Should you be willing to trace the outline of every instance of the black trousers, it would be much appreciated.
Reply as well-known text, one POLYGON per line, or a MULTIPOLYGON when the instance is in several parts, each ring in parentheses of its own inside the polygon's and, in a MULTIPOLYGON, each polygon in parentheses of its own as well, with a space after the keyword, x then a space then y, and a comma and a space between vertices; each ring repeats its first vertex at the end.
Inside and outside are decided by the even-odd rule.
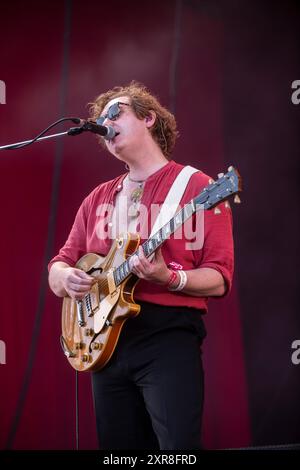
POLYGON ((168 307, 143 302, 141 312, 136 318, 127 320, 124 326, 115 351, 109 363, 101 370, 92 374, 93 390, 99 445, 101 449, 135 449, 156 450, 195 449, 200 448, 200 441, 204 383, 200 345, 206 334, 200 311, 192 308, 168 307))

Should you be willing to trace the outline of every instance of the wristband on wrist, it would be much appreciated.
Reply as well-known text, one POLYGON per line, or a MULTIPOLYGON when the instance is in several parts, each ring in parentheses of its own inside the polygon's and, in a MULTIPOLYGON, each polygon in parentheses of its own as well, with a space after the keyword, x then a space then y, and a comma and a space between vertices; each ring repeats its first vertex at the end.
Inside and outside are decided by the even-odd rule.
POLYGON ((168 289, 171 291, 179 291, 183 290, 186 285, 187 281, 187 276, 186 272, 182 270, 178 270, 177 272, 178 272, 180 279, 179 283, 178 285, 174 287, 170 286, 168 289))
POLYGON ((166 287, 169 288, 174 283, 177 278, 177 274, 176 272, 172 270, 169 278, 167 284, 166 282, 166 287))
POLYGON ((177 288, 178 292, 179 291, 183 290, 186 285, 187 281, 187 275, 185 271, 181 270, 179 271, 181 279, 179 284, 177 288))

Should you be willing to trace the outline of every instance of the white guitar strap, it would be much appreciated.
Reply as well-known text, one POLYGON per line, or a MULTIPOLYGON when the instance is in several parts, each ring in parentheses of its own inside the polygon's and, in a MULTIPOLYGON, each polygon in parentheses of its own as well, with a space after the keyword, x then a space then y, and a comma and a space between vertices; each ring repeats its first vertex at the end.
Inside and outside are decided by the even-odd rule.
POLYGON ((189 181, 192 175, 199 170, 191 166, 185 166, 180 172, 177 176, 172 185, 161 208, 159 213, 153 226, 149 238, 151 237, 174 216, 177 210, 179 204, 189 181))

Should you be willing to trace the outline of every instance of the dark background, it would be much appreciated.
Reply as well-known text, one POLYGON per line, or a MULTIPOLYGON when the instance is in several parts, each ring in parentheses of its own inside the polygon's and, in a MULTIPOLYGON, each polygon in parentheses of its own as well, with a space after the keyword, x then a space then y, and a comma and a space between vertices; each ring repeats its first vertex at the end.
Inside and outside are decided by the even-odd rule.
MULTIPOLYGON (((236 254, 235 282, 229 298, 212 301, 206 320, 208 335, 204 349, 206 392, 203 441, 206 448, 220 448, 300 443, 300 367, 291 363, 292 342, 300 338, 300 324, 297 298, 299 273, 299 107, 291 102, 292 82, 300 78, 299 7, 296 2, 171 0, 144 2, 59 1, 43 4, 33 1, 1 4, 0 29, 0 79, 6 82, 6 104, 0 105, 0 146, 31 138, 56 119, 70 115, 87 117, 86 104, 101 92, 134 79, 144 83, 176 114, 180 135, 174 155, 175 161, 196 166, 214 177, 233 163, 243 176, 242 205, 233 207, 236 254)), ((79 204, 94 187, 124 171, 124 166, 100 149, 93 134, 38 143, 23 149, 0 152, 1 250, 1 276, 0 339, 6 343, 6 364, 0 364, 1 397, 0 406, 0 449, 75 449, 75 374, 61 352, 59 343, 61 302, 48 290, 46 264, 64 242, 79 204)), ((79 377, 80 449, 93 449, 97 447, 89 375, 82 373, 79 377)))

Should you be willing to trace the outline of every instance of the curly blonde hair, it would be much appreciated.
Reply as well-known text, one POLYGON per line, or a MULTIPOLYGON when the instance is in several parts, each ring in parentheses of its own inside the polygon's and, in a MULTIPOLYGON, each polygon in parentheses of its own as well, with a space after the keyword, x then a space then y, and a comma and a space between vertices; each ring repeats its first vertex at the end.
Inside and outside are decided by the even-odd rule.
MULTIPOLYGON (((101 94, 91 103, 89 103, 89 110, 91 119, 96 120, 100 115, 107 103, 111 100, 118 97, 125 96, 129 96, 131 106, 135 114, 139 119, 143 119, 148 116, 151 116, 150 111, 154 111, 156 115, 156 121, 150 129, 152 136, 159 146, 166 158, 170 159, 178 133, 176 129, 176 121, 174 115, 161 105, 156 97, 152 95, 148 89, 142 84, 132 80, 129 85, 123 86, 117 86, 106 92, 101 94)), ((103 139, 100 139, 100 142, 104 145, 103 139)))

